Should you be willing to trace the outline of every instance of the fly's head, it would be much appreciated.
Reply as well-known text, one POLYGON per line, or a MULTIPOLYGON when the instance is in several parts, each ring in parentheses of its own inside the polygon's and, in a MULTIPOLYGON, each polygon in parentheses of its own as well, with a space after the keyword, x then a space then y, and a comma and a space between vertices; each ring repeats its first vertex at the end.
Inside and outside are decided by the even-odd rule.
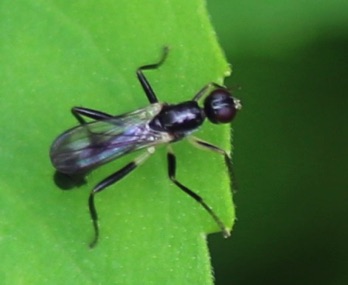
POLYGON ((209 121, 215 124, 226 123, 230 123, 236 115, 237 111, 241 109, 242 106, 239 100, 231 96, 231 93, 227 89, 223 88, 217 88, 212 91, 204 100, 204 110, 205 114, 209 121))

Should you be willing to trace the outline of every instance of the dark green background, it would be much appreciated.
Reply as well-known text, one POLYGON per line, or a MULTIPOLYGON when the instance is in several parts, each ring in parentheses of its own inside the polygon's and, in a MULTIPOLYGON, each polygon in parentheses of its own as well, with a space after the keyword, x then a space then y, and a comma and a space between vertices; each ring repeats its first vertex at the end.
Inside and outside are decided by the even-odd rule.
POLYGON ((348 102, 347 98, 348 82, 348 1, 247 1, 209 0, 208 7, 220 41, 233 67, 233 73, 226 83, 236 90, 235 95, 243 101, 243 109, 234 123, 234 160, 238 189, 234 199, 237 209, 237 222, 230 240, 224 240, 218 235, 210 236, 209 240, 217 284, 297 284, 348 284, 348 206, 347 158, 348 134, 348 102))

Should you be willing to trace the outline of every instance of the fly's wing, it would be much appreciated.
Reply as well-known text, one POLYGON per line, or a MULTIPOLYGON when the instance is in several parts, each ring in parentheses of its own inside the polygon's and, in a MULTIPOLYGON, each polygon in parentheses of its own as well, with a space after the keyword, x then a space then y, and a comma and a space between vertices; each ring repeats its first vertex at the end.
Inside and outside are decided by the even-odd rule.
POLYGON ((97 167, 132 151, 170 141, 170 137, 168 134, 155 131, 148 127, 148 123, 159 113, 162 108, 161 103, 157 103, 136 111, 101 121, 94 121, 85 125, 82 125, 69 130, 57 138, 52 145, 50 155, 52 163, 59 172, 70 174, 86 173, 91 170, 97 167))

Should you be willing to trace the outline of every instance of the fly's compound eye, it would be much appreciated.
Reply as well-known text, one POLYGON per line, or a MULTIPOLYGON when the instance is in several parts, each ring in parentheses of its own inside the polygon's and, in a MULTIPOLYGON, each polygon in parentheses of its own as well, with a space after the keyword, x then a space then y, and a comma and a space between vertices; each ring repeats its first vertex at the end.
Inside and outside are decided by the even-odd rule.
POLYGON ((223 88, 219 88, 214 90, 208 95, 204 101, 204 110, 207 117, 211 122, 215 124, 224 123, 228 123, 232 121, 236 114, 237 110, 241 109, 241 105, 239 99, 233 98, 228 90, 223 88))

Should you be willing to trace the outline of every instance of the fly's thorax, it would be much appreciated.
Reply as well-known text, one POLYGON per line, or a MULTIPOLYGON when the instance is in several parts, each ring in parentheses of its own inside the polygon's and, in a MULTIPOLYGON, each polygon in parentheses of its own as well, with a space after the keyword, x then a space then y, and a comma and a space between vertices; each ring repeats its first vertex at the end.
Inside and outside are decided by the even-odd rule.
POLYGON ((196 101, 189 101, 174 105, 164 104, 162 110, 154 118, 149 124, 152 129, 163 132, 168 132, 173 134, 184 135, 188 134, 194 131, 200 126, 201 126, 205 119, 205 115, 203 110, 199 107, 196 101))

